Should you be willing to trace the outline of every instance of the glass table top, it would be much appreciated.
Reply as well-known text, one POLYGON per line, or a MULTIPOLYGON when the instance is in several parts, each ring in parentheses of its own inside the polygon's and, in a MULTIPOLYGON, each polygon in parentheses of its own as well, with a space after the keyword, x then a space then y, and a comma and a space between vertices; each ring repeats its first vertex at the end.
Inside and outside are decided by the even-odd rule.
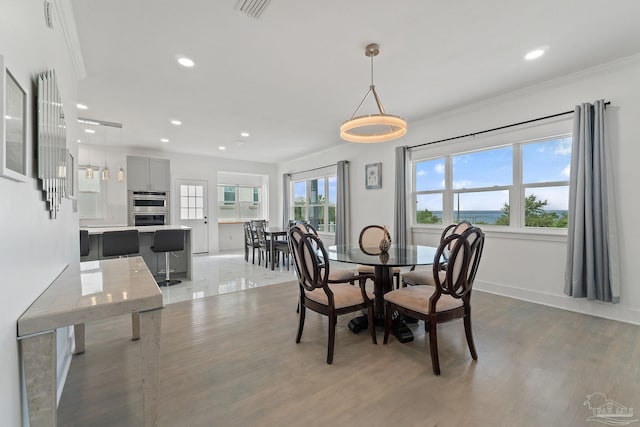
POLYGON ((358 244, 353 245, 337 245, 326 247, 330 260, 343 262, 374 266, 379 265, 386 265, 392 267, 396 267, 414 265, 425 265, 432 264, 437 251, 436 247, 416 245, 402 245, 392 244, 386 255, 380 253, 379 248, 362 248, 358 244))

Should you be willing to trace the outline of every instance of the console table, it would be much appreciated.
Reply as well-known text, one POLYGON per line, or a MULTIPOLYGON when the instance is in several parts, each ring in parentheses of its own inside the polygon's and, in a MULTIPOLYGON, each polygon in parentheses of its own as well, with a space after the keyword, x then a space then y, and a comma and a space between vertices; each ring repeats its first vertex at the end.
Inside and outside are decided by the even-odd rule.
POLYGON ((133 339, 140 338, 143 415, 145 426, 156 426, 158 422, 158 383, 162 296, 154 278, 141 257, 82 262, 65 268, 52 283, 19 318, 17 324, 17 334, 21 349, 21 359, 24 372, 29 418, 31 427, 57 426, 56 384, 56 329, 75 324, 76 354, 84 351, 84 323, 131 313, 133 322, 133 339))

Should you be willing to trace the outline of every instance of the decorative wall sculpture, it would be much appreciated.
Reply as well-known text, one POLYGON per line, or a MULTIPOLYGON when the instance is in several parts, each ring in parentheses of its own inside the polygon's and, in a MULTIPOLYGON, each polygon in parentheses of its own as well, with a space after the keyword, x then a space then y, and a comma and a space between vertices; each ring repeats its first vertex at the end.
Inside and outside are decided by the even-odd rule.
POLYGON ((55 72, 52 70, 39 74, 37 83, 38 89, 38 150, 37 154, 38 168, 38 177, 41 183, 46 203, 52 219, 56 218, 61 202, 62 197, 66 195, 67 189, 67 178, 69 174, 73 174, 73 165, 69 165, 69 153, 66 142, 66 127, 63 106, 58 89, 55 72))

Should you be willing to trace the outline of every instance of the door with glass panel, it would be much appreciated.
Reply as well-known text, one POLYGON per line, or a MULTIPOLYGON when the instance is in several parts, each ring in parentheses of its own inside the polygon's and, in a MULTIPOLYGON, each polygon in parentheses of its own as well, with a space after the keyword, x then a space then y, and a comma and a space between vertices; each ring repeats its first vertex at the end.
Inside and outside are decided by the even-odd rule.
POLYGON ((177 180, 177 196, 179 223, 182 225, 192 227, 191 236, 192 253, 206 253, 209 251, 208 240, 209 231, 208 227, 207 200, 207 182, 198 180, 177 180))

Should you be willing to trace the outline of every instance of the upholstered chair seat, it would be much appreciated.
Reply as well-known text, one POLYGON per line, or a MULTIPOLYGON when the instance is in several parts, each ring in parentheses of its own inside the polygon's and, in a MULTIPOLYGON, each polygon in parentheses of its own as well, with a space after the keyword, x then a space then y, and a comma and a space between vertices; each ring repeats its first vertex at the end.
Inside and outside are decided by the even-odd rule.
MULTIPOLYGON (((329 289, 333 292, 335 308, 338 309, 364 304, 365 302, 363 299, 361 291, 359 287, 344 283, 342 284, 329 284, 329 289)), ((306 296, 310 299, 324 305, 328 305, 328 298, 326 292, 321 288, 317 288, 312 291, 307 291, 306 296)), ((372 300, 374 297, 373 293, 367 291, 366 293, 369 300, 372 300)))

